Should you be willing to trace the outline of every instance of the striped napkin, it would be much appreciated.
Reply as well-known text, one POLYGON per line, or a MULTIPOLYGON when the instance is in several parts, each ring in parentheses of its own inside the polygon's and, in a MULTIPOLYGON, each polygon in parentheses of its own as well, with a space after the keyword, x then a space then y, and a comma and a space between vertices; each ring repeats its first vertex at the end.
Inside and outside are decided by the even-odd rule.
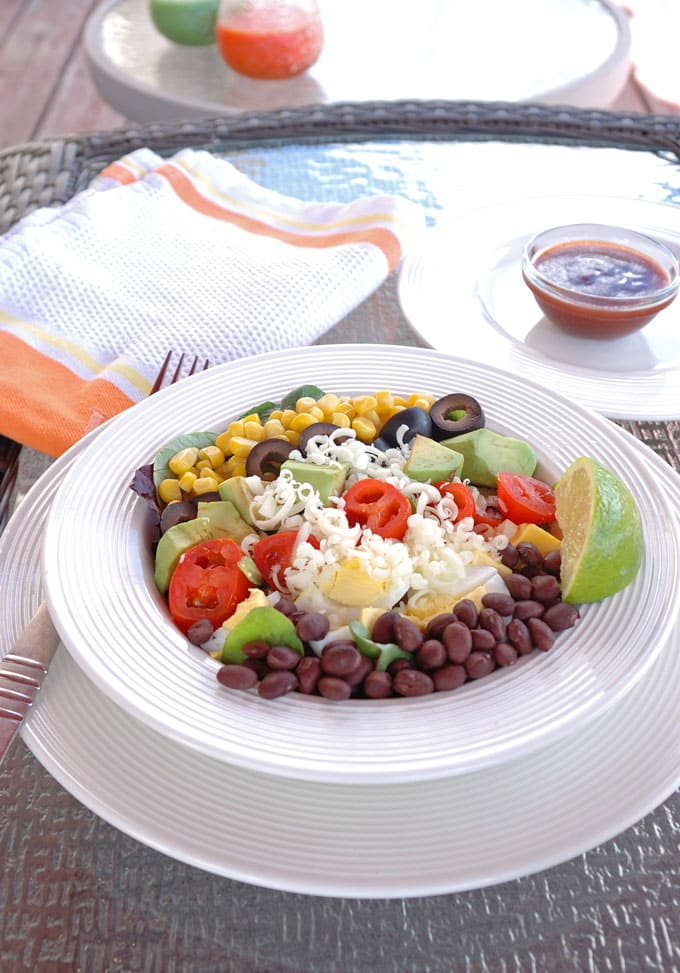
POLYGON ((204 151, 184 150, 167 160, 143 148, 108 166, 90 187, 59 208, 42 208, 27 216, 0 240, 0 433, 56 457, 88 431, 147 395, 169 349, 219 363, 256 353, 311 344, 383 283, 424 228, 423 210, 399 196, 370 196, 345 204, 303 202, 260 187, 226 161, 204 151))

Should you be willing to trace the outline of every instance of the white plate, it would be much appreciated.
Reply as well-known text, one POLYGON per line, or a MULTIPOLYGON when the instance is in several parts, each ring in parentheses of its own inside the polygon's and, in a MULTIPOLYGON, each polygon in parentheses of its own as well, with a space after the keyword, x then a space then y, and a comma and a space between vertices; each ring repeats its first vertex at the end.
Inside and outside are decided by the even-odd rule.
POLYGON ((614 418, 669 419, 680 418, 680 300, 673 303, 640 332, 626 337, 604 341, 567 336, 543 317, 520 273, 521 252, 526 241, 541 229, 571 223, 585 222, 623 225, 658 238, 680 257, 680 210, 674 205, 631 199, 591 196, 549 196, 518 199, 469 212, 430 231, 421 249, 406 257, 399 274, 398 291, 402 309, 409 322, 433 348, 501 367, 534 380, 597 411, 614 418))
MULTIPOLYGON (((680 737, 677 733, 677 714, 680 709, 680 631, 676 627, 664 651, 633 691, 599 719, 540 752, 500 767, 437 781, 362 787, 288 780, 253 773, 187 750, 133 719, 97 689, 63 647, 58 650, 44 686, 22 731, 23 739, 50 773, 84 805, 137 840, 181 861, 227 877, 285 891, 332 896, 392 898, 457 892, 515 879, 569 859, 620 833, 662 803, 680 784, 680 737)), ((84 448, 80 444, 55 463, 31 491, 0 539, 0 647, 5 653, 42 599, 39 548, 52 497, 70 466, 78 462, 84 448)), ((680 478, 647 448, 627 437, 632 465, 643 462, 668 494, 677 496, 680 478)))
POLYGON ((639 679, 661 649, 680 607, 680 535, 671 529, 674 505, 640 460, 631 466, 625 440, 611 423, 516 377, 425 349, 348 345, 296 349, 219 366, 150 398, 109 424, 83 452, 57 491, 45 534, 43 558, 45 584, 53 619, 72 655, 100 689, 131 714, 172 739, 204 753, 250 769, 299 778, 377 783, 439 777, 495 764, 541 746, 610 706, 639 679), (464 389, 482 401, 490 425, 532 441, 540 457, 551 457, 546 476, 554 477, 580 454, 591 454, 629 482, 642 513, 646 545, 644 565, 632 586, 605 602, 585 608, 579 626, 561 636, 549 654, 537 653, 451 694, 437 693, 422 699, 353 700, 340 704, 295 693, 271 702, 251 693, 228 691, 215 680, 217 663, 187 641, 171 623, 164 602, 153 585, 145 506, 129 489, 132 472, 175 434, 205 428, 218 430, 264 396, 277 399, 307 380, 331 391, 355 393, 386 386, 401 393, 423 387, 438 394, 464 389))

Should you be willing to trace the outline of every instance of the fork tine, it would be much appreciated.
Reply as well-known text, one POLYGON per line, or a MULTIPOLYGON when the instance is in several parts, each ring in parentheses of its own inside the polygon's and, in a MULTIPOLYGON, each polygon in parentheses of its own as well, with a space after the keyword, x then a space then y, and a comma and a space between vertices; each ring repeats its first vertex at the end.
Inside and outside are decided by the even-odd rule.
POLYGON ((207 370, 210 364, 208 359, 205 359, 201 367, 199 369, 199 356, 195 356, 188 374, 190 376, 194 374, 200 370, 207 370))
POLYGON ((174 384, 180 379, 182 367, 184 362, 185 356, 183 352, 180 357, 174 374, 170 380, 170 384, 174 384))
POLYGON ((160 371, 156 379, 149 392, 150 395, 156 393, 161 387, 170 363, 173 354, 171 350, 167 355, 163 363, 160 371))

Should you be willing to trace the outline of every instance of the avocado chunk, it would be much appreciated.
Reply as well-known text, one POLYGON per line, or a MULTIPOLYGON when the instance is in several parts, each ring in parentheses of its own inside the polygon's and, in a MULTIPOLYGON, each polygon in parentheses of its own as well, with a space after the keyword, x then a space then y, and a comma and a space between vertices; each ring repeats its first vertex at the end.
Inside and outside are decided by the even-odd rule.
POLYGON ((296 632, 293 622, 273 607, 267 605, 254 608, 230 630, 225 641, 222 656, 222 663, 241 664, 246 658, 243 647, 246 643, 260 640, 272 645, 286 645, 304 656, 304 647, 296 632))
POLYGON ((163 594, 167 593, 172 575, 182 554, 188 549, 210 537, 210 520, 206 517, 199 517, 192 520, 180 523, 170 528, 161 536, 156 549, 154 580, 157 588, 163 594))
POLYGON ((427 437, 417 434, 411 444, 411 451, 405 467, 405 472, 413 481, 433 483, 449 479, 454 475, 459 475, 464 459, 462 454, 427 437))
POLYGON ((210 537, 215 539, 224 537, 233 539, 238 545, 247 536, 253 533, 253 528, 241 517, 233 503, 228 500, 207 502, 197 502, 197 516, 209 518, 210 526, 210 537))
POLYGON ((233 476, 220 483, 218 489, 220 496, 222 500, 231 502, 239 515, 248 525, 253 526, 253 521, 250 515, 250 505, 252 498, 251 493, 246 483, 246 478, 242 476, 233 476))
POLYGON ((510 472, 528 476, 533 475, 537 465, 537 456, 532 446, 526 441, 505 436, 485 427, 442 441, 441 444, 463 455, 464 459, 462 470, 458 475, 478 486, 496 487, 497 483, 497 473, 502 472, 510 472))
POLYGON ((342 492, 349 467, 345 464, 338 466, 328 466, 296 460, 285 460, 281 466, 281 470, 288 470, 297 483, 311 485, 318 493, 323 504, 327 505, 331 496, 337 495, 342 492))

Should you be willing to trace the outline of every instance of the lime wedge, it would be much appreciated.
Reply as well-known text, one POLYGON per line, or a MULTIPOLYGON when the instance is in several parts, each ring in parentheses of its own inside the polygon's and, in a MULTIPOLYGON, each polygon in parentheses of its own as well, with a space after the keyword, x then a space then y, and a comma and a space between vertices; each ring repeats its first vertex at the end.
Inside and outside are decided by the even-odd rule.
POLYGON ((599 601, 621 590, 633 580, 639 569, 644 548, 640 515, 634 499, 626 485, 612 472, 589 457, 581 457, 572 463, 555 485, 556 517, 563 534, 561 580, 563 601, 571 603, 578 603, 599 601))

